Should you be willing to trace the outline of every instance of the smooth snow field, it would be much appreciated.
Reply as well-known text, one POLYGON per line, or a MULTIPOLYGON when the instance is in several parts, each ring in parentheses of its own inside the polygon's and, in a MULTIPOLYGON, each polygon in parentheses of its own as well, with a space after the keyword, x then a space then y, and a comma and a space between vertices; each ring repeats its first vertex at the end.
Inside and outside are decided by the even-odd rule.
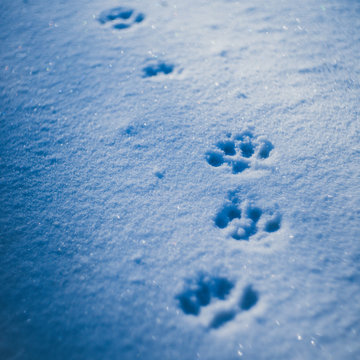
POLYGON ((355 0, 242 0, 141 0, 118 2, 114 0, 0 0, 0 360, 42 359, 131 360, 335 359, 351 360, 360 358, 360 2, 355 0))

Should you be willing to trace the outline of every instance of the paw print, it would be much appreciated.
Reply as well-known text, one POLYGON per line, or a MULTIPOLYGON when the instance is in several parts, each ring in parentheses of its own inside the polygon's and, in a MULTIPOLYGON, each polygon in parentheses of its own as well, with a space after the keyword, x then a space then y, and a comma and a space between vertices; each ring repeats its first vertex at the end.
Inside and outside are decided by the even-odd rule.
POLYGON ((98 17, 99 22, 104 25, 110 23, 112 24, 114 29, 121 30, 129 28, 135 24, 140 23, 145 19, 145 15, 143 13, 135 11, 134 9, 125 7, 118 7, 103 11, 98 17))
POLYGON ((233 197, 225 203, 214 218, 214 222, 217 227, 225 230, 230 237, 236 240, 244 240, 248 241, 256 235, 260 237, 264 236, 268 233, 272 233, 278 231, 281 226, 281 213, 276 209, 263 209, 254 203, 247 201, 240 203, 237 197, 233 197))
POLYGON ((191 280, 187 281, 187 285, 183 292, 180 293, 177 297, 180 307, 185 314, 189 314, 197 316, 200 314, 201 308, 209 305, 214 299, 218 299, 222 300, 226 299, 234 286, 232 282, 225 278, 221 277, 212 277, 208 275, 201 274, 196 280, 191 280))
POLYGON ((207 315, 203 316, 208 320, 209 316, 212 321, 208 322, 208 327, 212 329, 218 329, 236 317, 239 313, 248 311, 256 305, 259 299, 259 294, 250 283, 241 290, 239 289, 233 291, 235 284, 224 277, 213 277, 207 274, 201 274, 195 279, 187 280, 184 290, 176 296, 181 310, 187 315, 191 315, 199 318, 199 323, 201 323, 201 312, 202 308, 206 308, 207 315), (239 296, 238 300, 235 299, 239 296))
POLYGON ((234 136, 228 134, 226 139, 217 143, 214 150, 208 151, 206 154, 206 159, 209 165, 215 167, 219 167, 225 164, 232 168, 232 174, 237 174, 242 172, 251 167, 252 162, 256 159, 263 160, 268 158, 274 147, 273 147, 272 143, 263 137, 256 136, 249 130, 248 130, 234 136))

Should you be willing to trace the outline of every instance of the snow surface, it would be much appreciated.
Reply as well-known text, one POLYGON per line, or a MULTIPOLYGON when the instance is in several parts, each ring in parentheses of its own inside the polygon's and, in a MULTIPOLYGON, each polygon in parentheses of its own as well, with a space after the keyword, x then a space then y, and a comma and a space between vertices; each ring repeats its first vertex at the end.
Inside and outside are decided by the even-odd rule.
POLYGON ((2 0, 0 4, 0 125, 0 359, 321 359, 360 359, 360 198, 359 194, 360 4, 357 0, 250 1, 202 0, 130 1, 2 0))

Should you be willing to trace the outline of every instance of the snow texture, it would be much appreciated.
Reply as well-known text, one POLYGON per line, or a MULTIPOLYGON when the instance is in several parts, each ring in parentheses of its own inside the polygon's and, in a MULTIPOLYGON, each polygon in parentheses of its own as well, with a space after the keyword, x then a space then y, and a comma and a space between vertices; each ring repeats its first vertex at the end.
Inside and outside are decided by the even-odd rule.
POLYGON ((218 0, 156 0, 152 1, 78 0, 1 0, 0 5, 0 311, 0 359, 10 359, 136 359, 227 360, 240 359, 360 359, 360 163, 359 125, 360 73, 360 3, 355 0, 252 1, 218 0))

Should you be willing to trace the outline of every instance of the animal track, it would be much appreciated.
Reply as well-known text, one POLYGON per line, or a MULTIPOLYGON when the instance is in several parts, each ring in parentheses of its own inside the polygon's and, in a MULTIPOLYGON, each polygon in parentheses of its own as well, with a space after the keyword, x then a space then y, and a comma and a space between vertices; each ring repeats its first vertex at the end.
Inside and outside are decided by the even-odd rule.
POLYGON ((99 15, 98 20, 101 24, 105 25, 105 24, 109 23, 113 24, 113 28, 120 30, 130 28, 133 24, 140 23, 145 19, 145 14, 138 12, 133 9, 125 7, 117 7, 109 10, 105 10, 99 15))
POLYGON ((167 75, 174 71, 174 65, 169 63, 161 62, 156 62, 158 63, 151 64, 143 68, 143 73, 144 71, 143 77, 151 77, 156 76, 160 74, 164 74, 167 75))
POLYGON ((238 174, 249 168, 250 168, 252 160, 256 159, 263 160, 269 157, 273 147, 272 143, 263 137, 258 137, 248 130, 234 136, 230 134, 227 135, 228 139, 217 143, 214 150, 208 151, 206 154, 206 159, 209 164, 214 167, 219 167, 225 164, 231 167, 233 174, 238 174))
POLYGON ((227 229, 229 235, 236 240, 244 240, 248 241, 252 237, 261 232, 266 233, 272 233, 278 231, 281 226, 281 215, 278 211, 271 209, 264 210, 255 204, 246 201, 241 204, 237 197, 230 197, 230 200, 227 201, 219 211, 215 217, 214 222, 217 227, 221 229, 227 229))
POLYGON ((208 275, 200 275, 196 281, 188 281, 187 288, 181 293, 177 297, 180 307, 185 314, 199 315, 202 307, 209 305, 213 298, 216 298, 222 300, 226 299, 229 294, 234 286, 234 284, 230 281, 225 278, 219 277, 211 277, 208 275))
MULTIPOLYGON (((185 288, 176 298, 182 311, 187 315, 200 316, 201 308, 209 306, 214 298, 221 300, 226 300, 235 286, 232 282, 225 278, 221 277, 210 277, 212 276, 202 274, 195 280, 188 280, 185 288)), ((209 328, 218 329, 236 317, 239 312, 247 311, 255 306, 259 299, 259 295, 257 291, 253 289, 252 285, 248 285, 243 290, 239 301, 230 307, 224 308, 213 315, 212 320, 209 325, 209 328)))

